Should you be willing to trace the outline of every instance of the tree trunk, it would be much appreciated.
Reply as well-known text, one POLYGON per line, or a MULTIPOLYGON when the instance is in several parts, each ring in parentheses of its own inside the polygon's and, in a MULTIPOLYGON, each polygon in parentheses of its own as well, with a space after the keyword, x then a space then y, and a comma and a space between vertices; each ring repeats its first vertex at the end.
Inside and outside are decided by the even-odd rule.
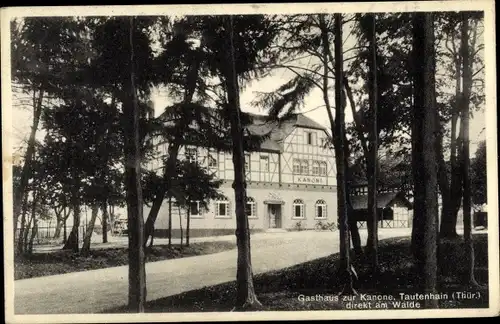
POLYGON ((145 244, 152 235, 154 231, 154 225, 157 218, 165 196, 166 191, 162 188, 158 188, 159 192, 157 192, 150 211, 147 218, 145 225, 145 244))
POLYGON ((28 224, 25 230, 24 230, 22 243, 23 247, 22 250, 24 252, 28 252, 29 238, 29 234, 32 224, 35 219, 34 215, 32 213, 32 215, 29 219, 28 224))
POLYGON ((67 220, 71 211, 69 210, 67 214, 66 211, 66 206, 63 210, 64 215, 63 228, 63 244, 65 244, 67 240, 67 220))
MULTIPOLYGON (((440 153, 439 172, 442 204, 441 221, 439 235, 443 238, 454 238, 458 237, 456 229, 457 219, 457 215, 462 199, 462 179, 460 166, 457 162, 457 148, 461 146, 463 133, 460 130, 460 137, 457 139, 457 123, 461 108, 460 104, 462 95, 461 86, 461 58, 458 54, 455 63, 455 103, 452 108, 451 117, 451 134, 450 151, 451 183, 449 186, 447 171, 441 171, 446 169, 444 158, 440 153), (443 179, 446 178, 446 187, 443 179)), ((442 154, 442 143, 440 151, 442 154)))
POLYGON ((346 174, 345 173, 346 183, 345 187, 346 197, 346 206, 348 218, 348 225, 350 233, 354 251, 357 256, 361 256, 363 254, 363 250, 361 244, 361 239, 358 228, 356 219, 352 217, 353 213, 353 209, 351 204, 349 180, 351 179, 351 175, 349 166, 348 157, 350 153, 348 143, 346 136, 344 131, 344 159, 346 174))
MULTIPOLYGON (((411 130, 412 161, 413 187, 413 211, 411 241, 411 251, 415 260, 416 269, 420 269, 423 262, 422 252, 423 246, 424 205, 425 201, 423 184, 424 186, 423 175, 424 175, 422 162, 423 142, 421 138, 422 135, 421 130, 423 127, 423 109, 422 111, 424 97, 423 96, 422 63, 421 59, 422 33, 422 17, 415 14, 413 20, 413 44, 412 71, 413 106, 411 130)), ((415 275, 420 276, 418 270, 415 275)))
POLYGON ((93 205, 92 207, 91 218, 90 222, 87 224, 86 228, 86 232, 83 241, 81 252, 82 255, 88 255, 90 251, 91 239, 93 232, 99 209, 99 205, 93 205))
MULTIPOLYGON (((336 109, 334 145, 336 155, 337 177, 337 189, 338 209, 340 243, 341 274, 345 281, 345 284, 342 291, 343 295, 357 294, 353 287, 353 281, 350 260, 350 254, 349 222, 348 220, 346 192, 346 173, 344 151, 346 143, 344 143, 345 134, 345 118, 344 114, 345 104, 345 98, 343 92, 343 78, 339 77, 335 79, 335 103, 336 109)), ((343 77, 342 33, 342 14, 335 14, 335 23, 334 27, 335 33, 335 75, 343 77)))
POLYGON ((178 206, 179 223, 180 229, 180 245, 182 248, 183 244, 183 237, 184 237, 183 233, 182 218, 181 212, 181 208, 182 207, 178 206))
POLYGON ((57 215, 55 231, 53 236, 53 240, 54 239, 60 238, 61 234, 61 231, 63 226, 63 222, 64 222, 61 216, 57 215))
POLYGON ((105 200, 102 204, 101 208, 102 210, 102 241, 103 243, 107 243, 108 241, 108 212, 107 203, 105 200))
POLYGON ((74 201, 73 204, 73 224, 72 229, 63 247, 63 250, 71 250, 75 253, 79 253, 79 236, 80 216, 81 210, 80 206, 78 202, 74 201))
POLYGON ((181 145, 177 142, 169 144, 168 157, 166 164, 166 167, 163 175, 164 185, 159 188, 152 205, 152 207, 148 215, 145 226, 145 242, 147 242, 148 238, 153 235, 154 230, 154 226, 166 194, 170 189, 172 179, 176 171, 176 163, 180 146, 181 145))
MULTIPOLYGON (((17 249, 16 249, 18 254, 22 254, 24 252, 25 240, 25 232, 29 230, 29 226, 27 229, 26 227, 26 221, 27 209, 28 208, 24 207, 22 208, 21 225, 19 231, 17 245, 17 249)), ((26 194, 23 198, 24 202, 23 201, 23 206, 27 206, 27 196, 26 194)))
POLYGON ((348 224, 354 251, 357 256, 362 256, 363 252, 361 245, 361 238, 359 232, 358 226, 357 225, 357 221, 352 217, 351 217, 353 209, 352 210, 351 200, 349 195, 348 193, 349 191, 350 190, 346 189, 346 202, 348 217, 348 224))
POLYGON ((33 253, 33 249, 34 239, 36 236, 38 232, 38 221, 35 217, 34 222, 34 223, 30 238, 27 250, 29 254, 31 254, 33 253))
POLYGON ((67 240, 67 230, 66 226, 67 228, 66 220, 64 220, 63 227, 63 244, 65 244, 67 240))
POLYGON ((227 32, 228 48, 226 52, 227 58, 227 64, 224 68, 224 80, 226 85, 227 97, 227 107, 224 109, 230 109, 230 120, 232 140, 232 156, 234 168, 234 177, 233 188, 235 193, 236 235, 238 253, 237 264, 237 293, 235 306, 235 310, 259 309, 262 305, 258 300, 254 288, 250 249, 250 236, 247 216, 245 212, 246 190, 244 156, 243 139, 243 135, 240 116, 240 105, 238 81, 236 71, 234 45, 233 16, 223 18, 227 32))
POLYGON ((168 205, 168 246, 170 247, 172 243, 172 203, 171 198, 169 198, 168 205))
POLYGON ((188 206, 187 212, 187 216, 186 233, 186 246, 189 246, 190 242, 190 206, 188 206))
MULTIPOLYGON (((449 200, 446 211, 444 209, 445 205, 443 200, 443 209, 440 230, 440 236, 444 238, 457 238, 458 236, 456 229, 458 212, 462 203, 463 175, 462 171, 460 167, 460 163, 457 163, 456 158, 451 158, 451 183, 449 191, 449 200)), ((462 150, 463 144, 463 132, 461 128, 459 137, 457 140, 458 159, 462 159, 463 154, 462 150)))
POLYGON ((133 36, 135 28, 134 16, 129 18, 130 74, 130 79, 127 86, 127 100, 123 104, 124 114, 127 118, 124 121, 125 138, 124 153, 126 163, 125 170, 125 181, 128 221, 128 248, 129 270, 128 278, 129 282, 128 301, 129 310, 134 312, 143 313, 146 301, 146 283, 145 262, 144 239, 143 202, 142 196, 141 175, 140 128, 140 112, 137 99, 137 95, 135 83, 135 66, 134 41, 133 36))
MULTIPOLYGON (((329 38, 328 34, 329 32, 323 15, 319 15, 323 52, 323 63, 324 67, 323 72, 323 98, 327 112, 330 124, 330 128, 332 133, 333 138, 336 138, 336 124, 332 112, 332 108, 330 103, 328 91, 329 87, 329 69, 328 65, 330 61, 333 65, 335 61, 331 52, 329 38)), ((355 220, 351 222, 348 216, 348 229, 351 234, 354 251, 358 255, 362 255, 361 241, 358 228, 355 220)), ((347 140, 344 133, 344 160, 347 180, 349 178, 348 165, 349 148, 347 144, 347 140)), ((346 186, 345 190, 346 194, 346 200, 348 211, 348 215, 352 209, 350 201, 348 186, 346 180, 346 186)), ((345 109, 345 100, 341 100, 342 107, 345 109)), ((362 140, 361 144, 364 148, 364 143, 362 140)), ((351 102, 352 108, 355 105, 351 102)), ((337 200, 339 199, 338 192, 337 194, 337 200)), ((337 221, 339 222, 340 218, 338 216, 337 221)), ((346 78, 344 78, 344 87, 345 83, 346 78)), ((348 87, 346 87, 346 91, 348 91, 348 87)))
POLYGON ((36 211, 38 200, 38 192, 35 190, 33 190, 33 200, 31 206, 31 215, 30 219, 29 224, 26 231, 25 230, 24 245, 24 252, 26 252, 30 253, 29 244, 32 238, 28 238, 29 230, 31 226, 31 225, 33 221, 34 226, 32 230, 32 234, 34 232, 36 236, 37 232, 35 230, 35 225, 37 225, 37 218, 36 211))
MULTIPOLYGON (((443 147, 443 127, 445 126, 438 122, 439 128, 437 132, 438 137, 436 141, 436 147, 438 163, 438 180, 441 197, 442 207, 440 221, 440 236, 444 238, 445 237, 451 237, 451 229, 456 228, 452 226, 450 228, 451 210, 451 202, 450 189, 446 166, 444 158, 443 147)), ((436 109, 436 120, 439 120, 439 115, 436 109)))
MULTIPOLYGON (((438 231, 437 220, 438 216, 437 189, 437 167, 436 140, 437 122, 435 112, 435 76, 433 15, 429 13, 416 13, 414 19, 414 42, 416 58, 419 57, 422 63, 415 71, 415 119, 422 119, 418 123, 416 140, 421 142, 421 150, 416 152, 416 159, 420 164, 422 178, 418 180, 423 182, 419 189, 423 192, 418 194, 415 204, 423 204, 422 215, 414 215, 420 217, 422 223, 420 227, 422 239, 419 253, 418 268, 422 293, 436 293, 437 277, 437 237, 438 231)), ((425 308, 438 308, 437 300, 429 299, 424 302, 425 308)))
POLYGON ((474 275, 474 250, 472 236, 471 211, 471 184, 470 175, 469 122, 469 110, 470 92, 472 81, 472 73, 469 61, 469 47, 468 42, 469 18, 467 13, 462 13, 461 40, 461 53, 463 60, 463 76, 464 92, 462 106, 461 118, 463 133, 463 151, 461 163, 463 178, 463 212, 464 238, 467 261, 467 282, 470 286, 477 287, 478 285, 474 275))
MULTIPOLYGON (((173 178, 176 172, 176 163, 180 146, 180 141, 190 124, 191 120, 183 120, 179 125, 177 134, 172 143, 169 143, 168 156, 164 176, 165 185, 159 189, 159 191, 156 196, 146 222, 145 227, 145 242, 147 242, 148 238, 153 235, 154 229, 154 225, 166 193, 170 190, 172 178, 173 178)), ((196 59, 191 65, 186 78, 185 88, 184 103, 188 103, 192 101, 196 90, 199 71, 200 59, 196 59)))
POLYGON ((377 73, 376 50, 376 41, 375 18, 375 14, 368 14, 370 21, 369 34, 368 36, 370 44, 369 73, 369 98, 371 115, 372 121, 369 133, 370 141, 369 157, 367 158, 368 192, 368 213, 367 226, 368 230, 367 251, 371 255, 372 269, 373 273, 378 272, 378 230, 377 207, 377 172, 378 150, 378 135, 377 118, 378 114, 377 103, 377 73))
POLYGON ((17 229, 18 218, 25 207, 26 197, 27 195, 26 188, 33 172, 32 162, 35 151, 35 145, 36 135, 42 111, 43 91, 39 89, 38 99, 36 96, 36 89, 33 89, 33 121, 27 147, 24 164, 21 173, 19 188, 14 194, 14 234, 16 233, 17 229))
MULTIPOLYGON (((145 242, 147 242, 148 238, 153 235, 155 223, 166 194, 171 188, 172 184, 172 180, 175 175, 176 171, 176 164, 179 150, 181 145, 180 144, 179 139, 175 139, 173 143, 169 143, 168 154, 168 158, 166 164, 165 170, 163 176, 164 185, 159 188, 154 200, 153 204, 147 219, 145 226, 145 242)), ((179 127, 179 135, 185 132, 180 130, 185 128, 189 123, 183 122, 179 127)), ((171 232, 169 226, 169 237, 171 237, 171 232)))
POLYGON ((109 208, 109 215, 111 226, 113 227, 115 220, 114 206, 112 205, 110 205, 109 208))

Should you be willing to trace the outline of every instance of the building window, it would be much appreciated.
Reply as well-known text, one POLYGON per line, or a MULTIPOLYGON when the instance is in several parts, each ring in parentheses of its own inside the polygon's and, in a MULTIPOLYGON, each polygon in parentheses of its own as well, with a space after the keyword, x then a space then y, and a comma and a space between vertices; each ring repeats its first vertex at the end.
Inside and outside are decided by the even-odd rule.
POLYGON ((215 216, 219 218, 230 218, 229 207, 229 202, 226 200, 220 200, 215 202, 216 212, 215 216))
POLYGON ((192 201, 189 206, 190 217, 201 217, 200 206, 200 202, 198 201, 192 201))
POLYGON ((315 205, 316 213, 316 218, 327 218, 327 208, 326 203, 324 200, 320 199, 321 200, 316 201, 316 207, 315 205))
POLYGON ((255 200, 251 197, 247 197, 245 207, 245 214, 246 214, 248 218, 257 218, 256 211, 256 205, 255 200))
POLYGON ((188 162, 192 163, 196 163, 197 161, 198 154, 197 149, 196 147, 186 147, 185 150, 185 157, 188 162))
POLYGON ((300 174, 304 174, 305 175, 309 174, 309 161, 307 160, 301 160, 300 165, 300 174))
POLYGON ((300 159, 294 159, 293 162, 293 173, 296 174, 300 174, 301 163, 300 159))
POLYGON ((319 165, 319 175, 324 176, 328 175, 327 174, 327 163, 325 162, 320 162, 319 165))
POLYGON ((305 217, 304 210, 304 205, 303 200, 299 199, 295 199, 293 203, 293 218, 303 218, 305 217))
POLYGON ((316 176, 320 175, 320 162, 316 161, 313 161, 312 166, 312 173, 315 177, 316 176))
POLYGON ((310 132, 309 132, 306 133, 307 143, 309 145, 315 145, 314 140, 314 133, 310 132))
POLYGON ((269 160, 267 156, 260 156, 260 170, 264 172, 269 172, 269 160))

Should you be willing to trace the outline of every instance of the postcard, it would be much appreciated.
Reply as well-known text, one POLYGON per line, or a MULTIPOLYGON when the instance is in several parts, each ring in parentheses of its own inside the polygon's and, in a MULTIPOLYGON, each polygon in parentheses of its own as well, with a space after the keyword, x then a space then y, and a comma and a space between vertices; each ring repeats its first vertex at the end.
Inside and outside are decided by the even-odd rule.
POLYGON ((499 315, 499 275, 496 71, 494 0, 472 1, 359 2, 208 5, 186 5, 7 7, 1 10, 3 218, 6 323, 157 322, 486 317, 499 315))

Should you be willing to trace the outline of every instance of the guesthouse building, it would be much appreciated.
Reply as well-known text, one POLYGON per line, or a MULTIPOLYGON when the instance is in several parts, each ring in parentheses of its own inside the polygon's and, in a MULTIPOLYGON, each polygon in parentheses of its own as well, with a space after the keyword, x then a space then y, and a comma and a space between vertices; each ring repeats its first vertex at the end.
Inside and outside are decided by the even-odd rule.
MULTIPOLYGON (((251 114, 252 122, 246 129, 253 134, 270 134, 257 150, 245 153, 245 166, 247 186, 247 198, 245 210, 247 214, 251 231, 275 231, 297 229, 313 229, 318 221, 325 222, 337 222, 337 199, 335 162, 333 149, 327 144, 329 135, 324 127, 302 114, 296 114, 291 118, 279 123, 266 121, 264 116, 251 114)), ((197 162, 223 181, 220 191, 225 198, 220 200, 210 201, 208 211, 201 210, 198 202, 192 202, 190 209, 190 233, 192 237, 229 234, 233 234, 236 227, 234 193, 232 186, 234 178, 232 157, 230 153, 215 150, 209 147, 201 147, 193 145, 181 146, 178 159, 186 159, 197 162)), ((156 236, 165 236, 168 228, 168 204, 165 200, 160 210, 155 226, 156 236)), ((178 237, 181 227, 185 228, 187 211, 174 207, 172 211, 172 236, 178 237)), ((159 143, 157 148, 165 153, 167 143, 159 143)), ((145 216, 150 211, 146 205, 144 212, 145 216)), ((153 167, 159 167, 159 160, 153 167)))

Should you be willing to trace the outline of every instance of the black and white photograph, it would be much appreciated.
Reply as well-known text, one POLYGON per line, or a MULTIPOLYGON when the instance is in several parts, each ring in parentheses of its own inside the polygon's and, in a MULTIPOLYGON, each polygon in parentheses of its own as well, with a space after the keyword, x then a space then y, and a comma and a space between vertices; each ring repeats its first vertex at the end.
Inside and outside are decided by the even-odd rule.
POLYGON ((177 322, 204 321, 490 317, 500 314, 495 13, 493 0, 466 1, 287 3, 279 4, 8 7, 1 10, 3 215, 5 311, 7 323, 177 322))

